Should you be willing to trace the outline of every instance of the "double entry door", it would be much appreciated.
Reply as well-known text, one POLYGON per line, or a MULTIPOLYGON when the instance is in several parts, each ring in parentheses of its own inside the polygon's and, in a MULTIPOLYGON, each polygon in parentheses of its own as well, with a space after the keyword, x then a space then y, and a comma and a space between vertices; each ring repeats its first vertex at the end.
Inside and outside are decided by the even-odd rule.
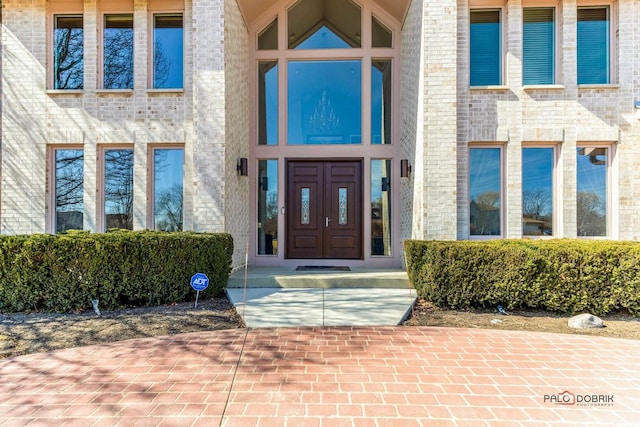
POLYGON ((287 249, 286 258, 311 259, 362 259, 363 250, 362 235, 362 160, 287 160, 287 249))

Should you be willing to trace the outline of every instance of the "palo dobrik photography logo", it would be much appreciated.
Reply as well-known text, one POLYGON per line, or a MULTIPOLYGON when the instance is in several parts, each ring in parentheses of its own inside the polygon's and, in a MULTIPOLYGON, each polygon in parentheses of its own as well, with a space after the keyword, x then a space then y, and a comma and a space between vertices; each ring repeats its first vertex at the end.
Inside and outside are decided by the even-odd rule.
POLYGON ((558 394, 552 395, 544 395, 544 402, 546 402, 561 405, 576 405, 576 398, 574 394, 566 390, 558 394))

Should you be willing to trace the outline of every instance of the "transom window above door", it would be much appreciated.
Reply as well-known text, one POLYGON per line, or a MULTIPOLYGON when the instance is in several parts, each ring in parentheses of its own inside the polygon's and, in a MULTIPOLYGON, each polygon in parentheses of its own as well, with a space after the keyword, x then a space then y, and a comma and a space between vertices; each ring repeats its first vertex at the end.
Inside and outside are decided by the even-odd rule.
POLYGON ((257 145, 391 145, 393 140, 392 126, 394 122, 394 70, 398 53, 394 46, 395 27, 382 20, 372 2, 349 0, 300 0, 280 10, 272 19, 256 28, 257 112, 256 129, 257 145))

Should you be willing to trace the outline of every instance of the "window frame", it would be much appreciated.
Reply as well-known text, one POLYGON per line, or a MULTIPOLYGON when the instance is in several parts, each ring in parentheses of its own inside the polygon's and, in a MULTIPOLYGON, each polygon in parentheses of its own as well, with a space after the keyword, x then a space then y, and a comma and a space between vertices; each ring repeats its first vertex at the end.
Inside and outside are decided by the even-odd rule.
POLYGON ((506 156, 507 144, 503 142, 489 143, 484 142, 480 143, 471 142, 468 146, 469 154, 468 158, 467 185, 468 190, 467 201, 467 205, 469 210, 467 216, 467 223, 469 228, 468 233, 469 240, 486 240, 501 239, 505 238, 506 234, 505 230, 506 222, 505 214, 506 210, 506 156), (499 212, 500 218, 499 222, 500 226, 500 235, 475 235, 471 234, 471 211, 470 207, 471 203, 471 163, 470 154, 472 149, 495 149, 499 149, 500 155, 500 203, 499 212))
POLYGON ((85 61, 86 57, 85 40, 86 35, 85 30, 85 17, 84 10, 81 8, 60 9, 56 8, 49 11, 49 16, 47 20, 49 27, 47 34, 47 57, 49 61, 49 66, 47 66, 47 80, 46 85, 49 91, 58 91, 66 93, 80 93, 84 92, 86 84, 85 75, 85 61), (55 54, 54 50, 55 42, 55 32, 57 27, 56 20, 57 17, 81 17, 83 22, 83 88, 73 89, 55 88, 55 73, 54 69, 55 63, 55 54))
POLYGON ((85 182, 86 167, 85 169, 86 154, 85 149, 83 144, 49 144, 47 147, 47 165, 48 169, 46 174, 47 180, 47 194, 48 210, 46 218, 47 223, 46 228, 52 234, 57 234, 57 210, 56 153, 59 150, 81 150, 83 153, 83 230, 85 229, 84 220, 86 209, 84 201, 84 194, 86 193, 85 182))
POLYGON ((605 0, 600 1, 596 0, 582 0, 577 2, 576 7, 576 82, 579 87, 602 86, 617 85, 617 40, 616 36, 617 30, 617 9, 615 1, 605 0), (609 50, 608 59, 608 69, 609 77, 607 82, 603 83, 579 83, 578 78, 578 51, 577 47, 578 43, 577 27, 578 23, 577 13, 580 8, 608 8, 609 28, 608 36, 609 40, 608 48, 609 50))
MULTIPOLYGON (((521 149, 522 161, 522 172, 521 176, 523 176, 525 171, 524 165, 523 150, 532 148, 549 149, 553 149, 552 160, 553 164, 551 172, 552 189, 551 200, 551 205, 552 217, 551 221, 552 227, 552 234, 549 236, 524 235, 524 224, 522 231, 522 238, 538 239, 555 238, 560 237, 559 228, 559 214, 558 209, 561 205, 558 199, 560 192, 558 188, 558 166, 560 159, 560 148, 558 143, 546 143, 524 142, 523 141, 521 149)), ((524 223, 524 212, 521 212, 521 219, 524 223)), ((521 184, 522 186, 523 181, 522 179, 521 184)))
POLYGON ((522 4, 522 17, 523 15, 522 30, 523 37, 522 44, 522 83, 523 87, 536 87, 540 86, 547 87, 558 85, 560 80, 559 76, 561 71, 560 55, 561 51, 560 41, 561 37, 561 20, 562 16, 560 6, 557 2, 536 2, 532 0, 525 0, 522 4), (525 49, 524 44, 524 13, 525 9, 553 9, 553 71, 552 69, 553 77, 551 83, 543 83, 527 84, 524 80, 524 53, 525 49))
POLYGON ((149 34, 148 38, 149 42, 147 48, 147 88, 149 91, 162 92, 183 92, 185 88, 186 72, 185 50, 186 48, 186 36, 185 13, 184 9, 177 9, 170 8, 159 10, 148 10, 148 24, 149 34), (155 59, 154 53, 155 39, 155 16, 174 16, 179 14, 182 18, 182 85, 178 88, 155 88, 155 71, 154 67, 155 59))
POLYGON ((182 221, 183 227, 183 232, 185 229, 184 225, 185 209, 185 171, 186 169, 185 144, 149 144, 148 149, 148 153, 147 164, 149 164, 147 178, 147 228, 150 230, 156 230, 155 217, 155 152, 158 150, 174 150, 179 149, 183 151, 182 175, 183 215, 182 221))
MULTIPOLYGON (((97 167, 97 192, 98 200, 97 198, 96 230, 99 232, 106 232, 106 191, 105 187, 106 179, 106 151, 111 150, 132 150, 133 154, 133 170, 132 174, 133 180, 133 189, 136 181, 135 176, 136 171, 135 158, 135 146, 132 144, 102 144, 98 146, 97 152, 98 156, 97 167)), ((133 200, 135 203, 135 190, 133 190, 133 200)), ((132 216, 135 211, 136 210, 132 210, 132 216)), ((135 228, 135 219, 133 225, 135 228)))
POLYGON ((614 170, 616 150, 616 144, 612 142, 584 142, 578 141, 576 144, 575 156, 576 166, 576 185, 575 189, 576 205, 576 209, 574 218, 576 222, 576 237, 580 239, 590 239, 594 240, 603 239, 611 239, 616 238, 615 221, 613 221, 613 215, 616 210, 614 206, 615 197, 614 196, 615 188, 613 187, 615 170, 614 170), (607 148, 606 179, 606 205, 605 236, 580 236, 577 232, 578 215, 577 208, 578 187, 577 156, 577 150, 581 148, 607 148))
POLYGON ((135 88, 136 46, 136 29, 135 14, 133 10, 129 11, 117 9, 114 11, 101 11, 100 14, 101 19, 98 25, 98 30, 99 34, 98 39, 98 73, 97 90, 101 91, 118 92, 132 92, 135 88), (106 17, 115 15, 130 15, 132 19, 132 40, 133 44, 132 49, 132 71, 133 83, 131 88, 105 88, 104 85, 105 65, 104 60, 105 59, 104 52, 105 47, 104 38, 106 27, 106 17))
POLYGON ((505 71, 506 41, 505 36, 507 20, 506 5, 498 3, 477 1, 471 0, 469 3, 469 15, 467 28, 468 32, 468 57, 469 71, 468 75, 469 81, 469 88, 476 89, 496 87, 504 87, 506 80, 505 71), (490 11, 499 11, 499 22, 500 28, 499 35, 500 39, 498 45, 499 52, 498 53, 499 63, 498 68, 499 78, 497 83, 485 85, 475 85, 471 83, 473 70, 472 68, 471 35, 471 16, 473 12, 487 12, 490 11))

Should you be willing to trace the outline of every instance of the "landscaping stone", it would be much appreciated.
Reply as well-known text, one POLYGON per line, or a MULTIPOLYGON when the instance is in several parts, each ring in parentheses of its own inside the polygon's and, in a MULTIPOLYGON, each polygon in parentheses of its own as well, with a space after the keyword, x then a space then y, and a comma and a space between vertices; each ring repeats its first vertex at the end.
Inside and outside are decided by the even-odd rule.
POLYGON ((578 329, 601 328, 605 326, 602 319, 598 317, 588 313, 583 314, 578 315, 571 317, 568 321, 568 326, 572 328, 578 329))

